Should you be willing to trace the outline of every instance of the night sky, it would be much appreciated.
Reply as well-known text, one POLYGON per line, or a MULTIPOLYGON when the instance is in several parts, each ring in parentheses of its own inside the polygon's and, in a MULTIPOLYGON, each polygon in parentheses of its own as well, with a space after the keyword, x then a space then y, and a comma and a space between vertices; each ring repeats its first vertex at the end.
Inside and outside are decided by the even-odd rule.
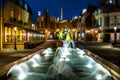
POLYGON ((38 10, 41 11, 41 15, 43 15, 45 9, 49 9, 48 10, 49 15, 54 16, 57 18, 58 17, 60 17, 60 8, 63 8, 63 19, 67 19, 70 20, 73 18, 71 17, 77 16, 81 13, 83 9, 87 8, 87 5, 90 4, 94 6, 99 6, 101 0, 24 0, 27 2, 29 2, 27 3, 31 6, 33 13, 33 21, 32 19, 33 23, 35 22, 35 18, 37 15, 38 10))

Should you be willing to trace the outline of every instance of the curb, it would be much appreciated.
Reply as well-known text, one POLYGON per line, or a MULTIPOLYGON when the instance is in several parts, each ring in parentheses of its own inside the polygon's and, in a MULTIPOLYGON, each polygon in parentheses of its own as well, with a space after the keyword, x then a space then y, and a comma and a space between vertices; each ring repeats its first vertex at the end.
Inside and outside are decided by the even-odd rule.
POLYGON ((13 66, 13 65, 18 64, 27 60, 31 58, 32 58, 32 56, 38 53, 41 53, 42 51, 42 49, 33 53, 32 54, 20 59, 6 65, 2 67, 1 66, 0 75, 0 80, 6 80, 6 78, 5 78, 7 75, 8 70, 13 66))
POLYGON ((103 58, 96 55, 90 51, 88 50, 86 50, 86 54, 89 56, 90 56, 94 59, 104 67, 114 76, 118 79, 116 80, 120 80, 120 74, 119 70, 120 72, 120 67, 104 59, 103 58))

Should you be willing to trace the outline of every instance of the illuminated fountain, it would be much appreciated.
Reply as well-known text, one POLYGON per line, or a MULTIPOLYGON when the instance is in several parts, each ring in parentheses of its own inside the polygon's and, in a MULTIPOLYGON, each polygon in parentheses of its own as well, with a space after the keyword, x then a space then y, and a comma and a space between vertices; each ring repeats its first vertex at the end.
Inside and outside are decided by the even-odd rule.
POLYGON ((82 49, 76 47, 73 41, 71 40, 69 41, 63 41, 63 47, 58 47, 55 52, 50 48, 43 50, 44 51, 35 55, 30 59, 22 63, 18 64, 17 64, 11 68, 8 72, 8 75, 11 74, 13 75, 14 80, 114 80, 111 78, 111 74, 102 66, 93 59, 87 55, 86 54, 82 49))
POLYGON ((10 69, 7 74, 8 75, 12 74, 13 80, 33 80, 37 80, 37 78, 40 80, 39 78, 41 78, 43 80, 42 77, 46 75, 44 74, 42 74, 42 72, 47 72, 47 70, 48 68, 52 63, 51 64, 52 60, 50 59, 52 59, 54 54, 53 53, 52 49, 50 48, 48 48, 43 51, 44 52, 38 53, 40 52, 37 53, 31 58, 30 59, 19 64, 17 64, 10 68, 10 69), (40 71, 41 73, 37 73, 40 71), (47 69, 46 69, 43 68, 47 68, 47 69), (44 70, 43 70, 41 69, 45 69, 44 70), (34 78, 35 76, 35 79, 34 78))

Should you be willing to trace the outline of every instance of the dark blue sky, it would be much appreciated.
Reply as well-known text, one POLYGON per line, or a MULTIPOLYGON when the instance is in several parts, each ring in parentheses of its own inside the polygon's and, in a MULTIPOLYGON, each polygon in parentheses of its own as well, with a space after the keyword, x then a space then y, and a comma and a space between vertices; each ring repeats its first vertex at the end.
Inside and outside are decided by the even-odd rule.
POLYGON ((31 6, 33 13, 33 23, 35 20, 35 16, 37 16, 37 12, 38 10, 41 11, 41 15, 43 15, 45 9, 47 8, 48 10, 48 12, 51 16, 60 17, 60 8, 63 8, 63 19, 67 19, 70 20, 73 18, 71 17, 77 16, 81 13, 79 12, 82 12, 83 9, 87 7, 88 4, 93 4, 91 5, 97 6, 99 5, 101 0, 27 0, 25 1, 29 3, 28 4, 31 6))

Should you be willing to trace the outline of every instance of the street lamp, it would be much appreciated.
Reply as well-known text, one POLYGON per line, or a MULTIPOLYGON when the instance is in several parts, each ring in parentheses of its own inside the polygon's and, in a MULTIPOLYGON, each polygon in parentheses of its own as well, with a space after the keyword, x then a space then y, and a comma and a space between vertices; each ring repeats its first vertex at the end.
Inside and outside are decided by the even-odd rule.
POLYGON ((14 27, 15 34, 14 35, 15 40, 14 43, 15 41, 14 48, 16 50, 17 50, 16 43, 16 33, 17 27, 14 27))
POLYGON ((116 47, 116 36, 117 38, 116 33, 117 27, 115 25, 114 30, 114 37, 115 35, 114 40, 114 44, 116 47))

